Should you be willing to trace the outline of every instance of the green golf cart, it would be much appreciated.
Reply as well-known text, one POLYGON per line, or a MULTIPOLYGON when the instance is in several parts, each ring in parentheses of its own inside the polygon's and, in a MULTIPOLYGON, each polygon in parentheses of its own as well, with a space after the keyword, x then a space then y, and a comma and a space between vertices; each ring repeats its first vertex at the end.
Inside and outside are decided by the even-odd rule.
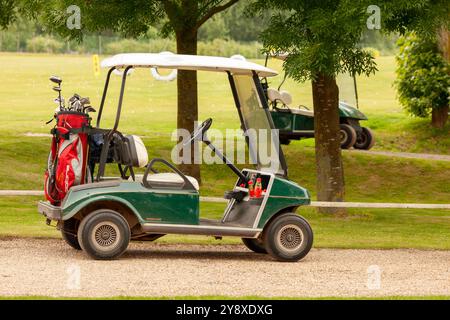
MULTIPOLYGON (((267 98, 269 102, 270 111, 275 127, 279 130, 280 144, 289 144, 291 140, 297 140, 314 137, 314 112, 307 107, 303 105, 296 107, 291 106, 293 99, 289 92, 280 89, 286 79, 286 74, 278 89, 268 88, 267 80, 263 81, 267 98)), ((353 147, 356 149, 368 150, 372 148, 375 142, 374 136, 372 132, 369 128, 361 126, 360 121, 369 120, 359 109, 351 105, 352 101, 354 105, 358 106, 358 96, 355 76, 343 75, 337 78, 340 91, 339 111, 340 127, 340 140, 342 149, 349 149, 353 147)), ((273 57, 281 60, 285 60, 288 54, 280 54, 273 57)), ((267 66, 268 56, 265 62, 267 66)))
POLYGON ((228 58, 180 55, 140 54, 120 54, 104 60, 101 66, 109 68, 97 119, 97 124, 91 128, 96 136, 90 134, 89 139, 97 139, 100 131, 102 141, 100 155, 95 155, 91 149, 87 161, 96 166, 86 166, 92 181, 71 187, 59 206, 42 200, 38 205, 38 211, 46 217, 48 225, 54 220, 65 241, 72 247, 83 250, 93 259, 115 259, 125 252, 130 241, 153 241, 167 234, 183 234, 212 236, 219 239, 225 236, 240 237, 248 248, 257 253, 267 253, 279 261, 299 261, 310 251, 313 241, 313 233, 307 221, 295 213, 297 207, 310 204, 310 196, 306 189, 289 180, 287 166, 269 110, 259 78, 277 75, 275 71, 251 62, 228 58), (199 210, 199 184, 195 178, 187 176, 171 163, 164 159, 153 159, 147 164, 143 175, 134 174, 133 168, 148 159, 135 142, 135 136, 121 134, 118 129, 126 80, 129 70, 133 68, 159 68, 222 72, 227 75, 243 131, 270 132, 268 139, 256 139, 246 136, 249 152, 255 159, 255 168, 240 170, 208 140, 207 133, 212 124, 212 119, 205 120, 185 142, 184 147, 201 140, 236 174, 236 182, 224 196, 227 200, 221 220, 203 219, 199 210), (122 72, 121 88, 113 129, 99 128, 111 74, 116 70, 122 72), (115 177, 104 177, 105 165, 108 161, 111 151, 120 157, 113 157, 119 168, 119 175, 115 177), (251 183, 259 182, 261 192, 259 196, 251 195, 251 183), (266 150, 274 150, 267 162, 266 150))

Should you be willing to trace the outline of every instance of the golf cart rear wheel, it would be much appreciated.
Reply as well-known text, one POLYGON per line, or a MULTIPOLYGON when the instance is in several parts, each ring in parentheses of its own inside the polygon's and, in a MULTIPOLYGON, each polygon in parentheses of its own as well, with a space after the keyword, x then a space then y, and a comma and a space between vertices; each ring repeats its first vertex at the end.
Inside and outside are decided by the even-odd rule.
POLYGON ((311 228, 307 221, 301 217, 293 213, 289 213, 277 217, 266 227, 264 241, 267 252, 274 258, 280 261, 287 262, 293 262, 298 261, 307 255, 311 248, 313 243, 313 233, 311 228))
POLYGON ((63 239, 68 245, 77 250, 81 250, 82 249, 78 241, 77 233, 79 222, 80 221, 73 218, 63 221, 62 227, 61 230, 61 234, 63 239))
POLYGON ((130 239, 130 228, 127 221, 118 213, 112 210, 102 209, 91 213, 82 220, 78 230, 78 236, 79 242, 83 250, 90 256, 95 259, 104 260, 114 259, 117 258, 125 252, 128 246, 130 239))
POLYGON ((369 128, 363 127, 361 128, 361 132, 357 135, 357 139, 354 145, 354 149, 359 149, 368 150, 372 148, 375 142, 374 136, 372 132, 369 128))
POLYGON ((255 239, 251 238, 242 238, 242 240, 245 246, 252 251, 256 253, 265 254, 267 253, 267 251, 264 246, 262 239, 258 238, 255 239))
POLYGON ((343 149, 349 149, 354 146, 355 143, 357 139, 357 134, 354 128, 351 126, 347 124, 340 124, 340 131, 339 135, 341 147, 343 149))

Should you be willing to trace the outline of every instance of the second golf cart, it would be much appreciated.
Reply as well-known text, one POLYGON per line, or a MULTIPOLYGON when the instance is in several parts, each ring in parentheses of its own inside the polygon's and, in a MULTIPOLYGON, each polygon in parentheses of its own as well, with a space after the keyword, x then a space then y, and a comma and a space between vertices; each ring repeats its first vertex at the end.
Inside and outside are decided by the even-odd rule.
MULTIPOLYGON (((268 83, 265 78, 263 84, 271 108, 270 112, 275 126, 279 130, 280 144, 289 144, 291 140, 298 140, 314 137, 314 112, 307 107, 303 105, 296 107, 291 106, 293 100, 291 95, 288 91, 280 90, 282 86, 287 78, 286 72, 284 78, 278 89, 268 87, 268 83)), ((360 111, 358 107, 358 94, 355 76, 351 76, 347 74, 338 76, 339 94, 339 102, 338 106, 339 114, 339 126, 340 124, 339 138, 342 150, 351 148, 367 150, 371 149, 375 143, 375 138, 371 129, 363 126, 359 123, 368 119, 365 114, 360 111)), ((285 61, 289 54, 276 54, 272 57, 285 61)), ((269 55, 266 56, 266 67, 269 59, 269 55)))
MULTIPOLYGON (((64 240, 74 248, 83 250, 91 257, 97 259, 115 259, 125 252, 130 240, 153 241, 167 234, 209 235, 218 238, 225 236, 241 237, 247 247, 257 253, 268 253, 279 261, 298 261, 308 253, 313 244, 313 233, 307 221, 295 213, 297 207, 311 203, 308 191, 289 179, 287 167, 272 120, 259 77, 268 77, 276 75, 275 71, 250 62, 229 58, 179 55, 143 54, 120 54, 104 60, 101 66, 109 68, 98 114, 96 126, 87 125, 77 130, 66 130, 54 139, 70 139, 71 135, 83 133, 87 135, 89 143, 85 165, 81 165, 84 177, 79 183, 69 188, 62 198, 39 202, 38 209, 47 219, 47 224, 56 221, 64 240), (147 151, 139 137, 121 134, 118 129, 127 74, 131 68, 159 68, 222 72, 226 73, 244 133, 250 130, 271 132, 267 139, 246 139, 250 154, 254 157, 256 165, 254 169, 239 169, 232 163, 208 140, 207 133, 212 124, 212 119, 207 119, 192 134, 187 143, 205 142, 236 176, 236 182, 225 195, 227 201, 222 219, 214 220, 200 218, 199 205, 199 184, 195 178, 187 176, 171 163, 159 158, 148 161, 147 151), (121 87, 114 126, 110 129, 99 128, 111 74, 116 70, 121 70, 121 87), (112 179, 104 176, 106 162, 114 162, 118 164, 120 176, 112 179), (133 167, 145 167, 145 173, 141 175, 134 174, 133 167), (267 157, 266 150, 274 150, 268 162, 261 161, 267 157), (158 165, 166 168, 168 172, 161 172, 156 169, 158 165)), ((56 114, 57 119, 77 112, 62 110, 56 114)), ((58 165, 56 156, 51 168, 58 165)))

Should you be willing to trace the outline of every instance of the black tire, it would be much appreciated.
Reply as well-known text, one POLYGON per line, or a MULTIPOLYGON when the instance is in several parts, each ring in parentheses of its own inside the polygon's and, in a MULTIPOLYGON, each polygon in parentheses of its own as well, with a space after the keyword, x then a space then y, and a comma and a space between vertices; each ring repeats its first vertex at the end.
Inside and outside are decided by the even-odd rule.
POLYGON ((78 231, 79 220, 77 220, 73 218, 63 221, 62 227, 61 230, 61 234, 63 239, 68 245, 77 250, 82 250, 82 249, 78 241, 77 231, 78 231))
POLYGON ((267 251, 264 246, 262 239, 256 238, 257 239, 249 238, 242 238, 242 240, 245 246, 252 251, 256 253, 263 254, 267 254, 267 251))
POLYGON ((347 124, 340 124, 340 131, 339 136, 342 150, 343 149, 349 149, 354 146, 355 142, 356 142, 357 136, 355 129, 351 126, 347 124))
POLYGON ((304 218, 292 213, 288 213, 277 217, 273 220, 270 223, 264 230, 264 241, 267 252, 274 258, 279 261, 286 262, 295 262, 300 260, 306 256, 312 247, 313 241, 313 232, 308 222, 304 218))
POLYGON ((129 225, 123 216, 113 210, 105 209, 100 209, 91 213, 81 221, 78 231, 78 237, 81 248, 92 258, 100 260, 108 260, 117 258, 125 252, 129 244, 131 233, 129 225))
POLYGON ((372 148, 375 143, 375 141, 373 133, 369 128, 363 127, 361 128, 361 132, 357 135, 357 139, 354 145, 354 148, 357 149, 368 150, 372 148))

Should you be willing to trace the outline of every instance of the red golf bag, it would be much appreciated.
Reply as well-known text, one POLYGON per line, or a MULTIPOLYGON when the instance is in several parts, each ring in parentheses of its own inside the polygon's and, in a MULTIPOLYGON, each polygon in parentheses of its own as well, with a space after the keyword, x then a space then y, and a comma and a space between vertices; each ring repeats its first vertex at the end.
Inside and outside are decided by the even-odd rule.
POLYGON ((92 177, 87 172, 88 136, 87 131, 90 127, 90 119, 88 115, 80 112, 63 111, 56 114, 56 119, 57 123, 55 127, 51 132, 53 134, 50 154, 48 160, 48 166, 45 175, 45 195, 52 205, 59 205, 61 201, 72 186, 83 184, 92 177))

